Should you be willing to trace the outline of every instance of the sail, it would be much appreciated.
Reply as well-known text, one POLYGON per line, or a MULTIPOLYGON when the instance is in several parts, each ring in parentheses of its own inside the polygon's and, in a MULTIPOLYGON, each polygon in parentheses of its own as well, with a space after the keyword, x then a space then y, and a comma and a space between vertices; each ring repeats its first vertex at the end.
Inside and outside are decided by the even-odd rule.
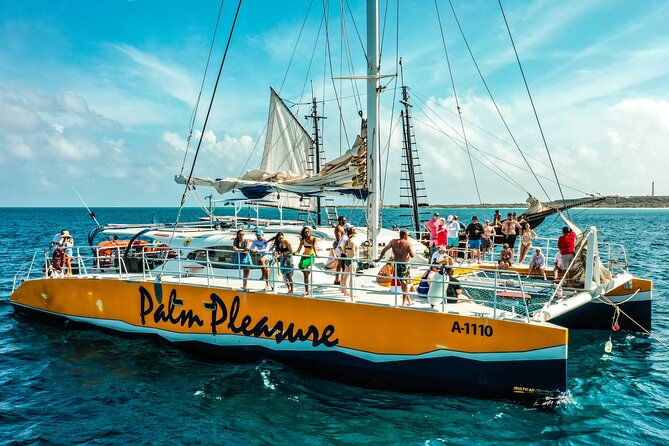
MULTIPOLYGON (((274 191, 278 193, 278 198, 282 203, 282 207, 315 211, 315 200, 308 198, 323 195, 353 195, 361 199, 367 198, 367 164, 366 129, 363 127, 352 148, 339 157, 325 164, 317 175, 310 169, 310 159, 313 143, 311 138, 272 88, 266 141, 262 158, 258 169, 248 171, 239 178, 214 179, 210 178, 191 178, 191 185, 214 187, 221 195, 237 190, 250 199, 264 198, 274 191)), ((175 182, 185 184, 186 178, 181 175, 176 175, 175 182)))
POLYGON ((270 104, 265 144, 259 170, 267 172, 279 172, 286 171, 298 176, 305 176, 310 173, 308 167, 310 155, 313 149, 313 141, 310 136, 274 90, 271 88, 270 104))

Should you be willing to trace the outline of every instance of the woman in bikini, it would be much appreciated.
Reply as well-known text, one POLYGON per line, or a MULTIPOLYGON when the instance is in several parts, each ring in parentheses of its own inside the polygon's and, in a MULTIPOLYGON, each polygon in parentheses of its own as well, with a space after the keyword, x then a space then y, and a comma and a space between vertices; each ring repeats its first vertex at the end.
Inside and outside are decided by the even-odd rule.
POLYGON ((504 243, 503 247, 504 249, 500 253, 500 258, 498 264, 498 269, 507 269, 511 267, 514 254, 512 249, 510 248, 508 243, 504 243))
POLYGON ((288 289, 288 293, 293 293, 293 281, 292 277, 293 269, 293 250, 289 241, 284 238, 284 234, 282 232, 278 232, 274 238, 274 249, 279 262, 280 271, 286 283, 288 289))
POLYGON ((532 246, 532 239, 537 240, 537 234, 531 229, 530 224, 526 222, 523 227, 521 237, 522 237, 521 246, 520 246, 518 263, 521 264, 523 263, 525 258, 529 252, 532 246))
POLYGON ((242 289, 245 291, 248 290, 248 278, 252 261, 249 251, 249 240, 245 239, 243 230, 241 229, 237 231, 232 248, 235 254, 235 264, 237 268, 243 270, 243 285, 242 289))
POLYGON ((300 237, 300 243, 295 253, 297 256, 303 248, 303 253, 300 259, 298 266, 302 271, 304 279, 305 295, 309 295, 309 279, 311 266, 314 264, 316 249, 317 238, 311 235, 311 231, 309 227, 304 227, 301 232, 300 237))

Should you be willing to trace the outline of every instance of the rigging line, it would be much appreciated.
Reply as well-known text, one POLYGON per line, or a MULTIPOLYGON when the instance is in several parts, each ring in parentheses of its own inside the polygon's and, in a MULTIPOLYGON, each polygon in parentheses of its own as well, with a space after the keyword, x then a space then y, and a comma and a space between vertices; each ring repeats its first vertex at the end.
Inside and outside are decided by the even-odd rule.
POLYGON ((499 107, 493 96, 491 91, 473 54, 473 52, 465 35, 464 32, 454 8, 451 0, 449 0, 449 4, 455 19, 457 25, 474 65, 485 88, 500 118, 511 138, 524 161, 525 161, 540 187, 549 201, 552 201, 548 193, 539 180, 526 158, 524 153, 521 149, 499 107))
MULTIPOLYGON (((560 194, 563 202, 566 206, 566 201, 559 180, 545 136, 538 115, 528 84, 512 35, 510 29, 502 4, 500 0, 498 2, 514 52, 526 89, 533 111, 542 139, 545 148, 550 162, 551 167, 555 176, 560 194)), ((569 212, 567 209, 567 215, 569 218, 569 212)))
POLYGON ((303 21, 295 44, 287 67, 281 85, 279 89, 279 93, 281 93, 284 86, 291 66, 298 46, 304 29, 310 13, 314 0, 311 0, 306 14, 303 21))
MULTIPOLYGON (((340 0, 341 8, 341 17, 343 28, 344 37, 343 35, 346 51, 346 61, 348 65, 348 69, 354 78, 356 76, 355 71, 350 43, 348 37, 348 33, 346 25, 346 14, 344 9, 343 4, 340 0)), ((360 98, 361 95, 359 90, 357 84, 354 79, 350 79, 351 87, 356 107, 356 110, 362 110, 362 104, 360 98)))
POLYGON ((344 137, 347 145, 350 146, 350 142, 347 131, 346 127, 343 121, 343 111, 341 101, 339 100, 335 77, 333 67, 332 60, 332 56, 330 43, 329 28, 329 21, 326 14, 324 28, 325 26, 325 39, 326 45, 327 63, 329 67, 330 75, 334 93, 335 97, 337 100, 337 105, 339 112, 341 118, 342 116, 341 126, 344 132, 344 137))
MULTIPOLYGON (((323 30, 324 22, 326 19, 326 11, 324 10, 321 16, 321 21, 319 26, 317 35, 312 50, 312 52, 305 77, 302 89, 299 97, 303 99, 305 92, 307 86, 310 73, 311 67, 313 63, 316 51, 322 30, 323 30)), ((297 108, 296 113, 299 113, 301 103, 299 103, 297 108)))
POLYGON ((439 29, 444 50, 451 82, 456 107, 459 115, 462 132, 466 147, 470 165, 475 185, 479 203, 482 207, 482 201, 478 184, 478 182, 474 168, 469 148, 469 144, 467 140, 464 122, 462 116, 462 110, 459 104, 459 101, 455 85, 454 78, 449 58, 443 30, 443 27, 439 11, 437 0, 434 0, 437 18, 439 25, 439 29))
POLYGON ((187 196, 196 163, 201 147, 204 138, 204 134, 211 112, 216 94, 217 89, 227 57, 234 31, 242 4, 242 0, 239 0, 226 45, 211 98, 203 125, 202 130, 188 177, 185 186, 181 201, 179 210, 175 224, 175 228, 179 221, 187 196))
POLYGON ((211 59, 222 12, 224 3, 224 0, 221 0, 215 27, 209 51, 205 67, 199 92, 190 119, 189 134, 187 140, 184 156, 179 174, 182 175, 184 170, 187 157, 198 111, 201 97, 208 71, 209 64, 211 59))
MULTIPOLYGON (((517 147, 491 132, 478 125, 472 121, 465 119, 465 122, 491 137, 508 146, 516 149, 517 147)), ((578 180, 561 172, 558 172, 564 177, 574 182, 589 190, 589 186, 578 180)), ((409 88, 417 98, 423 97, 423 103, 426 103, 428 96, 421 93, 410 87, 409 88)), ((535 157, 530 154, 526 154, 527 157, 547 167, 551 167, 549 164, 535 157)), ((449 113, 455 115, 456 113, 445 107, 437 101, 434 101, 434 104, 449 113)), ((588 195, 592 195, 590 192, 578 191, 588 195)), ((595 191, 595 194, 602 196, 602 194, 595 191)), ((571 190, 578 190, 572 187, 571 190)), ((438 113, 432 111, 436 114, 438 113)))
MULTIPOLYGON (((397 125, 397 122, 395 126, 391 127, 388 138, 387 149, 385 156, 386 156, 383 176, 381 202, 383 203, 385 196, 385 191, 390 155, 390 144, 392 136, 397 125)), ((396 42, 395 46, 396 50, 395 55, 395 73, 399 71, 398 65, 402 62, 399 56, 399 15, 399 0, 396 0, 396 42)), ((393 97, 392 101, 393 105, 391 112, 390 122, 393 122, 397 93, 398 89, 397 88, 398 77, 395 75, 393 91, 393 97)))
MULTIPOLYGON (((490 157, 509 165, 510 166, 529 173, 528 169, 513 163, 504 158, 498 156, 484 150, 475 145, 470 143, 470 146, 485 157, 489 161, 494 164, 488 157, 490 157)), ((416 105, 430 121, 434 123, 435 127, 430 126, 424 122, 416 118, 414 120, 423 124, 443 134, 453 141, 456 144, 460 145, 462 149, 463 142, 450 135, 446 132, 436 123, 429 116, 420 106, 416 105)), ((570 186, 564 186, 567 188, 574 191, 585 194, 589 193, 570 186)), ((554 183, 554 180, 542 175, 537 175, 541 178, 547 181, 554 183)), ((523 187, 516 183, 521 189, 529 195, 533 195, 523 187)), ((460 136, 449 124, 444 121, 444 122, 450 129, 454 131, 456 135, 460 136)), ((513 177, 505 172, 505 173, 510 179, 513 177)), ((429 106, 425 106, 429 109, 429 106)))
POLYGON ((366 52, 366 48, 361 38, 357 25, 355 21, 355 16, 352 11, 348 0, 346 0, 346 4, 348 8, 350 16, 352 21, 362 50, 364 57, 367 62, 368 66, 372 67, 374 65, 369 60, 366 52))
MULTIPOLYGON (((504 176, 496 170, 486 164, 480 160, 476 156, 472 156, 472 159, 476 161, 496 175, 517 188, 530 195, 528 191, 508 174, 506 172, 502 171, 506 176, 504 176)), ((438 127, 433 127, 418 119, 414 117, 414 120, 426 126, 442 133, 447 137, 461 149, 467 153, 466 149, 461 144, 460 142, 456 140, 450 135, 444 132, 438 127)), ((492 164, 495 164, 490 160, 483 154, 482 154, 484 158, 492 164)), ((471 146, 477 150, 475 146, 471 146)))
POLYGON ((384 13, 383 22, 383 26, 381 34, 381 39, 379 51, 379 60, 382 60, 382 57, 385 39, 385 34, 387 22, 389 0, 386 0, 386 3, 384 13))
MULTIPOLYGON (((513 163, 501 157, 492 154, 470 143, 470 146, 479 152, 487 155, 525 172, 530 172, 529 170, 513 163)), ((450 129, 457 135, 461 137, 457 131, 437 113, 431 109, 429 105, 419 97, 417 97, 418 101, 422 103, 429 110, 436 116, 450 129)), ((588 195, 588 192, 569 186, 564 186, 567 188, 574 191, 588 195)), ((434 129, 439 131, 450 138, 455 142, 465 144, 461 141, 457 142, 443 130, 440 128, 438 129, 434 129)), ((538 174, 538 177, 548 181, 554 183, 555 181, 542 175, 538 174)), ((430 121, 434 122, 422 108, 418 107, 430 121)), ((524 191, 530 195, 530 192, 523 188, 524 191)))
MULTIPOLYGON (((322 29, 323 27, 323 16, 321 16, 321 21, 316 38, 307 70, 307 72, 299 98, 305 97, 304 95, 309 75, 322 29)), ((260 138, 267 129, 269 125, 269 119, 268 119, 253 149, 249 155, 239 175, 240 176, 244 173, 257 148, 260 141, 260 138)), ((262 162, 272 151, 276 147, 276 143, 270 147, 267 153, 263 153, 262 162)), ((300 105, 306 105, 309 103, 293 102, 292 103, 298 105, 294 115, 299 114, 300 105)), ((281 136, 287 129, 286 125, 279 136, 281 136)))

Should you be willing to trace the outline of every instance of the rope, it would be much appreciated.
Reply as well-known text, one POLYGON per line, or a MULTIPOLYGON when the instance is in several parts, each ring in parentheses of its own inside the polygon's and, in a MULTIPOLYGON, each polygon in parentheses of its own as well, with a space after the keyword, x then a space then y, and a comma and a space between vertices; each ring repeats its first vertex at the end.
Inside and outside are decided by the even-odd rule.
POLYGON ((451 66, 444 35, 443 28, 438 6, 437 0, 434 1, 438 21, 441 38, 444 50, 451 82, 454 98, 459 117, 463 137, 475 185, 479 203, 482 208, 483 206, 477 179, 471 155, 469 148, 469 144, 467 140, 466 133, 462 116, 462 110, 459 104, 459 101, 456 90, 451 66))
POLYGON ((604 295, 600 296, 600 300, 609 305, 613 306, 615 309, 613 321, 614 326, 617 322, 619 314, 620 312, 624 315, 650 337, 655 340, 663 347, 669 351, 669 345, 661 340, 656 336, 647 330, 640 324, 630 316, 619 307, 634 297, 640 290, 639 287, 631 297, 622 302, 617 304, 612 301, 604 295))
POLYGON ((207 59, 201 84, 197 99, 191 115, 189 133, 187 140, 187 143, 183 160, 179 175, 183 174, 192 136, 198 109, 206 78, 211 57, 219 25, 224 2, 224 0, 221 0, 215 27, 207 59))
MULTIPOLYGON (((516 58, 532 108, 542 139, 545 148, 550 162, 551 167, 555 176, 562 201, 566 207, 566 202, 557 174, 547 143, 538 115, 526 78, 513 38, 511 34, 507 19, 502 6, 501 0, 498 0, 498 2, 504 21, 516 58)), ((569 218, 569 213, 567 209, 567 215, 569 218)))
POLYGON ((214 87, 212 95, 207 112, 203 125, 202 130, 193 160, 185 186, 174 228, 172 232, 172 238, 176 230, 176 226, 179 222, 185 203, 188 192, 191 185, 191 181, 198 156, 200 151, 206 128, 212 109, 217 89, 226 60, 236 24, 242 4, 242 0, 239 0, 227 42, 214 87))
POLYGON ((313 0, 311 0, 306 14, 301 27, 295 44, 287 67, 281 85, 279 89, 279 94, 281 93, 288 75, 291 66, 298 46, 311 9, 313 4, 313 0))

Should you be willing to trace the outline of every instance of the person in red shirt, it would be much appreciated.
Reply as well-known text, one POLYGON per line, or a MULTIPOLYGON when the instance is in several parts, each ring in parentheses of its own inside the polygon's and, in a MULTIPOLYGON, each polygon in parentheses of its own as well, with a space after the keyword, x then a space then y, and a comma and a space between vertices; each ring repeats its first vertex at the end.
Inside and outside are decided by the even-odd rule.
POLYGON ((575 256, 575 247, 576 235, 574 231, 569 228, 570 227, 565 226, 562 230, 563 235, 559 237, 558 242, 558 248, 562 256, 562 266, 564 270, 568 269, 575 256))

